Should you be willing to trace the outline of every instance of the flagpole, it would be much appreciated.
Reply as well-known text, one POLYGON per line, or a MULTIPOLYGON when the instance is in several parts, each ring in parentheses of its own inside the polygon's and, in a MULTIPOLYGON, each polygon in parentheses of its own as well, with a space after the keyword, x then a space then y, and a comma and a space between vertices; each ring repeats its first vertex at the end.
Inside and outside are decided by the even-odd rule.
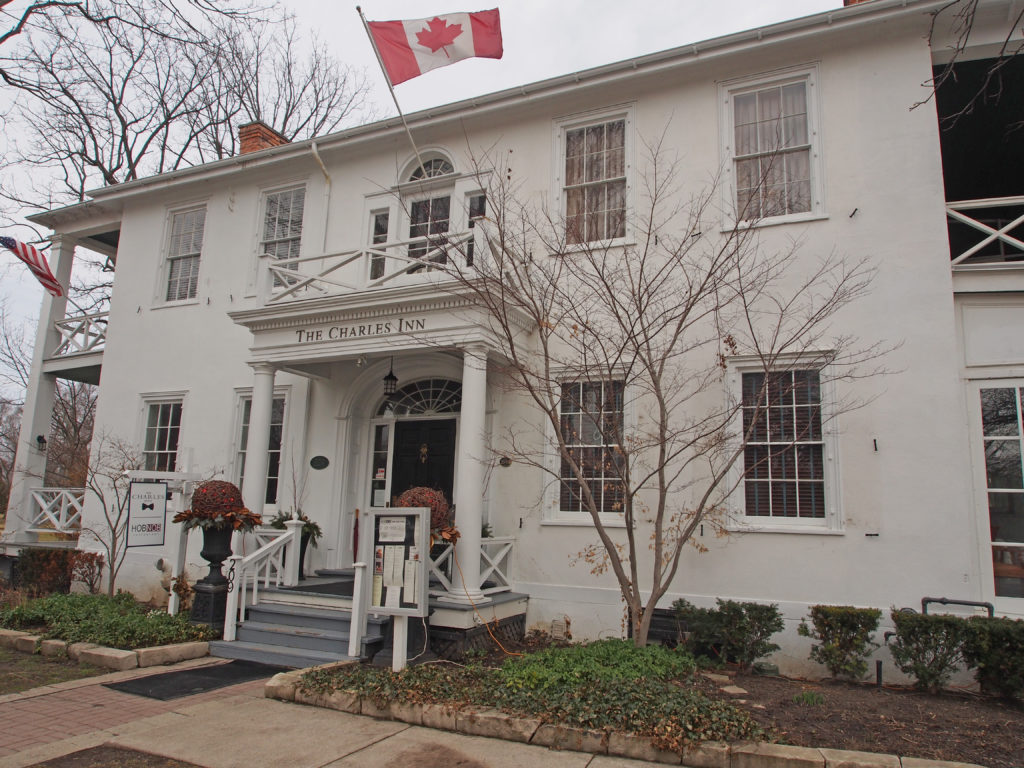
POLYGON ((373 48, 376 58, 380 67, 401 120, 420 167, 421 172, 426 176, 426 169, 418 148, 414 140, 409 126, 399 104, 389 76, 385 67, 379 51, 372 33, 359 5, 356 9, 373 48))

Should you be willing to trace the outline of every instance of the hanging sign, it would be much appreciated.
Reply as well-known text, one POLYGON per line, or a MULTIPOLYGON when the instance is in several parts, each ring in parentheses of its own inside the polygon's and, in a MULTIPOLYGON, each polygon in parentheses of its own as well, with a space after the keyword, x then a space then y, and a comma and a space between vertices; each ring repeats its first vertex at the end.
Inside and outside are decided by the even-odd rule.
POLYGON ((128 526, 127 547, 154 546, 163 546, 165 533, 168 486, 166 482, 146 482, 132 481, 129 486, 128 526))
POLYGON ((425 617, 428 611, 429 508, 389 508, 371 511, 373 565, 371 573, 371 594, 369 612, 381 615, 425 617))

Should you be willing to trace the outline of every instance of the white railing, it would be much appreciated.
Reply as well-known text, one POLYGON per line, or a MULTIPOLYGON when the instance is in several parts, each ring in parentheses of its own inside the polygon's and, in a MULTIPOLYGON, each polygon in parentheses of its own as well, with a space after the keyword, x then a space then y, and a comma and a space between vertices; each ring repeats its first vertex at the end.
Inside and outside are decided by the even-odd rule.
MULTIPOLYGON (((947 216, 950 221, 981 233, 983 237, 958 253, 959 247, 955 245, 951 257, 951 264, 955 266, 971 263, 996 263, 1024 260, 1024 241, 1010 234, 1024 223, 1024 196, 1006 197, 946 202, 947 216)), ((951 241, 958 238, 954 238, 954 228, 950 227, 951 241)), ((964 231, 958 226, 955 231, 964 231)))
POLYGON ((109 312, 103 312, 66 317, 56 322, 55 326, 60 335, 60 342, 53 353, 54 357, 102 351, 105 345, 109 312))
MULTIPOLYGON (((515 537, 492 537, 481 540, 481 571, 478 587, 483 594, 490 594, 511 591, 512 587, 510 576, 512 555, 514 549, 515 537)), ((453 584, 452 569, 457 567, 454 561, 454 546, 448 542, 436 557, 431 556, 429 565, 432 576, 441 584, 442 589, 431 589, 430 594, 439 597, 457 592, 453 584)))
POLYGON ((31 510, 32 519, 28 530, 37 533, 56 533, 77 535, 80 531, 82 510, 86 490, 79 488, 40 488, 31 490, 32 505, 31 510))
POLYGON ((301 531, 304 523, 298 519, 285 522, 286 529, 261 528, 253 532, 259 546, 251 555, 244 556, 232 555, 228 560, 229 573, 233 573, 232 585, 228 594, 225 621, 224 640, 231 641, 236 637, 237 625, 244 621, 246 606, 259 604, 259 589, 274 586, 294 586, 298 583, 301 531))
POLYGON ((417 284, 426 281, 444 279, 439 265, 457 260, 459 270, 468 267, 475 254, 482 252, 476 241, 477 228, 468 232, 385 243, 324 255, 279 259, 270 254, 262 255, 262 293, 267 304, 337 295, 388 286, 417 284))

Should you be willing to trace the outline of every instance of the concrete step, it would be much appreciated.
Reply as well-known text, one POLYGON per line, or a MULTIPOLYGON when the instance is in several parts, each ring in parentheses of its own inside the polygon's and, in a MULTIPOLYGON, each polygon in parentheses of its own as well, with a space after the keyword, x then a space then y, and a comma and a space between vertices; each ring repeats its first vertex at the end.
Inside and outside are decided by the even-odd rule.
MULTIPOLYGON (((333 608, 278 603, 266 601, 249 608, 247 616, 248 621, 318 630, 324 630, 348 633, 351 615, 349 611, 333 608)), ((373 638, 383 634, 383 629, 389 622, 389 618, 369 616, 367 623, 367 634, 373 638)))
POLYGON ((246 621, 237 628, 237 639, 242 642, 279 646, 291 649, 313 650, 334 653, 348 650, 349 634, 347 625, 345 631, 335 631, 265 623, 256 621, 246 621))
POLYGON ((293 668, 302 668, 340 661, 352 660, 346 654, 303 649, 295 649, 242 641, 227 642, 223 641, 210 641, 210 654, 215 657, 247 660, 267 664, 293 668))

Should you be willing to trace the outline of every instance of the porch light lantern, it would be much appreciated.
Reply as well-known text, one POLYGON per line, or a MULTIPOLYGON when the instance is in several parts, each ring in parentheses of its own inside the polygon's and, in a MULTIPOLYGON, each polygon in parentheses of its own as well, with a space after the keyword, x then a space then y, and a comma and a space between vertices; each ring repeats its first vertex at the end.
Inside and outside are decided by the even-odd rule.
POLYGON ((383 379, 384 393, 387 397, 396 393, 398 380, 393 371, 393 356, 391 359, 391 364, 389 367, 389 372, 383 379))

